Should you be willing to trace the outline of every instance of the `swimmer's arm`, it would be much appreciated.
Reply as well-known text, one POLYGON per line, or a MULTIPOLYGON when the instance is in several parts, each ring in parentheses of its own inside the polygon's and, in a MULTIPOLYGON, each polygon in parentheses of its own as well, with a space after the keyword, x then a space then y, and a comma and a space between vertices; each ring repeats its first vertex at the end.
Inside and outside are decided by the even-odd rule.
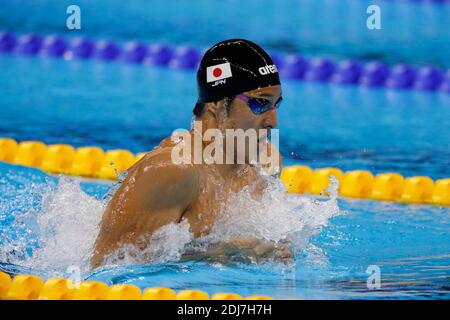
MULTIPOLYGON (((269 147, 268 158, 273 160, 265 164, 262 164, 262 174, 268 176, 268 175, 277 177, 279 178, 281 173, 282 165, 282 157, 277 148, 270 142, 268 142, 269 147)), ((253 189, 250 195, 255 199, 260 200, 264 191, 267 187, 267 181, 261 177, 259 177, 254 185, 253 184, 253 189)))
POLYGON ((218 246, 219 251, 224 250, 224 251, 229 250, 229 252, 237 252, 242 250, 247 251, 253 254, 257 257, 263 258, 271 255, 275 253, 282 253, 281 258, 286 258, 290 257, 290 252, 286 252, 287 247, 284 243, 280 243, 276 244, 271 241, 265 241, 257 239, 253 237, 237 239, 222 244, 218 246))
POLYGON ((268 149, 267 154, 267 155, 270 160, 265 160, 266 163, 262 165, 263 171, 268 175, 278 176, 279 177, 281 173, 282 163, 282 157, 277 147, 270 142, 270 140, 267 144, 268 149))
POLYGON ((251 237, 248 238, 238 239, 219 243, 205 252, 183 255, 183 259, 207 259, 218 260, 222 262, 226 262, 232 260, 250 260, 258 262, 265 259, 272 259, 281 261, 289 264, 292 260, 292 254, 288 244, 280 242, 276 244, 276 243, 269 241, 264 241, 251 237))

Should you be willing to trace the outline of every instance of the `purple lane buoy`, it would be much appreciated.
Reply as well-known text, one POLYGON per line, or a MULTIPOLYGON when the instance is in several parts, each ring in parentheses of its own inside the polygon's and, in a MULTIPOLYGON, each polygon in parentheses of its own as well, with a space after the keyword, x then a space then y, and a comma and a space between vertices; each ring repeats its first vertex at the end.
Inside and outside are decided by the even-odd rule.
POLYGON ((169 47, 162 44, 160 44, 156 43, 149 46, 148 49, 147 55, 144 61, 145 64, 152 65, 164 65, 168 64, 171 59, 173 55, 173 50, 169 47))
POLYGON ((68 45, 65 39, 59 36, 47 36, 49 37, 45 37, 43 43, 41 53, 46 55, 53 56, 60 56, 64 54, 68 47, 68 45))
POLYGON ((386 81, 386 86, 393 89, 402 89, 409 88, 413 85, 416 75, 416 71, 413 67, 403 64, 399 64, 392 67, 389 75, 386 81))
POLYGON ((421 90, 435 90, 440 86, 444 79, 444 73, 440 70, 436 68, 430 67, 424 67, 419 69, 416 80, 414 84, 414 88, 421 90))
POLYGON ((95 45, 94 42, 88 39, 84 38, 75 38, 71 41, 70 46, 70 50, 75 58, 86 58, 90 57, 93 53, 95 49, 95 45))
POLYGON ((144 45, 136 42, 130 42, 126 44, 125 45, 123 55, 122 57, 124 61, 128 62, 137 63, 141 63, 145 58, 147 54, 148 50, 147 46, 144 45))
MULTIPOLYGON (((450 92, 450 70, 445 71, 434 67, 423 67, 419 69, 405 64, 400 64, 389 67, 380 61, 373 61, 364 64, 353 60, 345 60, 335 63, 328 59, 318 57, 307 59, 299 55, 290 55, 282 57, 276 54, 271 54, 272 59, 279 71, 281 77, 292 79, 305 79, 315 81, 331 81, 337 83, 359 83, 366 86, 385 86, 389 88, 398 89, 412 88, 420 90, 439 90, 443 92, 450 92)), ((8 52, 12 51, 24 54, 40 54, 54 56, 60 56, 70 52, 73 57, 85 58, 94 56, 102 60, 110 60, 119 59, 123 61, 153 65, 168 65, 173 68, 184 69, 193 69, 199 64, 203 51, 187 46, 173 48, 158 43, 147 46, 146 44, 135 42, 129 42, 124 47, 114 42, 105 40, 97 42, 84 38, 66 38, 54 35, 44 37, 34 34, 28 34, 19 36, 9 32, 0 32, 0 52, 8 52)))
POLYGON ((444 79, 439 89, 439 90, 443 92, 450 93, 450 69, 448 69, 444 79))
POLYGON ((287 55, 283 60, 281 65, 280 76, 289 79, 302 79, 308 67, 308 61, 304 57, 297 55, 287 55))
POLYGON ((25 54, 36 54, 41 49, 42 43, 42 37, 34 34, 29 34, 19 37, 18 45, 16 46, 16 50, 18 53, 25 54))
POLYGON ((361 75, 362 71, 362 66, 359 62, 351 60, 342 60, 337 64, 335 72, 330 80, 335 83, 348 84, 357 83, 361 75))
POLYGON ((309 66, 305 73, 305 79, 313 81, 327 81, 333 74, 335 70, 335 66, 333 62, 328 59, 317 57, 319 58, 314 58, 310 60, 309 66))
POLYGON ((95 55, 98 59, 103 60, 113 60, 117 58, 118 58, 121 53, 121 48, 115 43, 111 41, 106 40, 102 40, 97 43, 96 48, 95 55))
POLYGON ((16 38, 14 34, 9 32, 1 32, 0 35, 0 52, 9 52, 13 50, 17 43, 17 42, 16 38))
POLYGON ((169 62, 169 66, 173 68, 186 69, 191 69, 196 67, 200 60, 201 56, 199 52, 195 49, 188 46, 182 46, 175 49, 174 54, 172 58, 169 62))
POLYGON ((380 62, 375 61, 373 62, 368 62, 363 68, 361 77, 359 81, 360 84, 371 87, 379 86, 383 86, 389 74, 389 68, 384 64, 380 62))
POLYGON ((276 54, 270 53, 269 54, 269 55, 277 68, 278 72, 283 68, 283 61, 281 57, 276 54))

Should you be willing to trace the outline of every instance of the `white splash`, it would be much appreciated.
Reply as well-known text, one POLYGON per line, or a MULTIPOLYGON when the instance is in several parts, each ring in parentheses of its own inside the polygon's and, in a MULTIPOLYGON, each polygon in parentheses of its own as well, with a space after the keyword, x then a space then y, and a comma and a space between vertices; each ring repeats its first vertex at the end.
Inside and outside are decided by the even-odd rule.
POLYGON ((231 198, 228 202, 221 217, 216 223, 211 233, 204 238, 209 242, 224 242, 242 238, 253 238, 273 242, 288 241, 295 251, 302 249, 311 237, 319 233, 328 222, 331 217, 339 213, 336 197, 337 192, 333 190, 335 182, 330 183, 330 199, 326 201, 319 201, 303 196, 287 194, 284 186, 279 179, 267 177, 269 186, 263 194, 261 199, 256 199, 251 196, 251 188, 247 187, 240 193, 231 198))
MULTIPOLYGON (((87 271, 94 241, 98 233, 98 225, 105 207, 105 203, 87 195, 81 188, 79 182, 67 177, 61 177, 56 188, 44 188, 40 213, 33 210, 26 213, 27 219, 33 218, 37 220, 37 230, 39 241, 39 248, 33 250, 33 256, 25 260, 10 259, 10 261, 19 265, 45 271, 59 275, 65 273, 68 266, 77 266, 83 271, 87 271)), ((18 223, 25 217, 23 216, 17 218, 18 223)))
MULTIPOLYGON (((150 261, 160 262, 177 261, 186 252, 191 253, 193 249, 202 251, 207 245, 236 239, 253 237, 262 240, 275 242, 288 241, 296 252, 306 247, 311 237, 319 233, 332 216, 339 214, 337 202, 336 181, 332 182, 330 188, 330 198, 320 201, 303 196, 287 194, 281 180, 267 177, 268 187, 260 199, 254 199, 251 195, 251 187, 247 188, 232 197, 223 208, 223 213, 214 226, 210 234, 194 241, 186 220, 178 224, 169 224, 159 229, 147 242, 147 248, 142 250, 130 245, 124 246, 106 259, 106 264, 138 264, 150 261)), ((42 209, 38 212, 31 211, 26 215, 34 215, 38 223, 40 248, 33 250, 33 256, 25 260, 10 260, 11 262, 56 274, 63 274, 69 266, 78 266, 83 273, 89 271, 89 261, 91 257, 93 245, 98 233, 98 226, 107 201, 99 201, 83 192, 78 182, 70 178, 62 177, 56 189, 52 188, 45 189, 42 199, 42 209)))
POLYGON ((223 207, 221 215, 208 235, 195 239, 189 229, 188 223, 184 220, 179 224, 170 224, 161 228, 149 239, 145 241, 147 247, 142 250, 130 245, 123 246, 105 260, 107 264, 134 264, 147 263, 148 261, 157 262, 178 261, 185 253, 190 257, 196 257, 196 253, 203 253, 218 243, 225 243, 233 240, 254 238, 259 240, 276 243, 288 244, 294 254, 305 248, 309 248, 309 239, 313 236, 320 233, 331 217, 340 213, 337 203, 337 180, 332 178, 328 191, 331 197, 321 201, 303 196, 287 194, 283 183, 278 179, 271 177, 266 177, 268 187, 260 199, 255 199, 252 195, 252 186, 247 187, 241 192, 232 196, 223 207))
POLYGON ((105 265, 113 265, 117 264, 126 265, 145 263, 149 261, 162 263, 165 262, 179 260, 184 251, 186 243, 187 245, 193 239, 193 235, 190 231, 189 223, 185 219, 178 224, 172 223, 164 226, 159 229, 146 241, 148 247, 141 249, 129 244, 123 246, 107 257, 104 262, 105 265))

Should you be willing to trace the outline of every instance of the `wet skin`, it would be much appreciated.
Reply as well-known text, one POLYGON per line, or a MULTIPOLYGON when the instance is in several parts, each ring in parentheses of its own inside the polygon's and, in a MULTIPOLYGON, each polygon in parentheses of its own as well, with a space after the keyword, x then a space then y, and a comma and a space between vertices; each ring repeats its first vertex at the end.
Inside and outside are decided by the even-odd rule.
MULTIPOLYGON (((151 151, 132 167, 109 203, 102 217, 91 263, 93 268, 102 265, 105 256, 126 244, 133 244, 140 248, 145 248, 151 235, 162 226, 171 223, 178 223, 184 219, 188 220, 192 234, 196 237, 208 234, 221 211, 221 208, 231 194, 239 192, 246 186, 255 186, 253 196, 258 197, 266 186, 254 167, 248 164, 174 164, 171 158, 172 150, 175 145, 171 138, 165 138, 158 147, 151 151)), ((250 129, 268 129, 277 127, 277 110, 271 110, 259 115, 254 114, 244 101, 234 98, 226 116, 223 115, 224 101, 206 104, 200 120, 204 131, 209 128, 250 129)), ((225 251, 232 252, 241 248, 250 252, 256 256, 266 256, 275 249, 272 244, 262 243, 255 239, 237 239, 212 250, 210 254, 219 254, 225 251)), ((274 104, 281 95, 281 87, 277 85, 263 88, 244 93, 248 96, 268 99, 274 104)), ((284 250, 282 256, 290 256, 284 250)))

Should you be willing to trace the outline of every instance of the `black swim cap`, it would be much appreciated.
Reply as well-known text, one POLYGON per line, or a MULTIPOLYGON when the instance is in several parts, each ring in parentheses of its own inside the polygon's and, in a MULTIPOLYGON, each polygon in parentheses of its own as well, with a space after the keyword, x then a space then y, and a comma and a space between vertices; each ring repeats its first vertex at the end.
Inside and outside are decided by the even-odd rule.
POLYGON ((202 103, 218 101, 226 97, 232 97, 240 93, 253 90, 258 88, 276 85, 280 85, 278 71, 274 63, 270 57, 261 47, 250 41, 242 39, 230 39, 218 43, 207 50, 202 59, 197 74, 197 81, 199 97, 197 102, 202 103))

